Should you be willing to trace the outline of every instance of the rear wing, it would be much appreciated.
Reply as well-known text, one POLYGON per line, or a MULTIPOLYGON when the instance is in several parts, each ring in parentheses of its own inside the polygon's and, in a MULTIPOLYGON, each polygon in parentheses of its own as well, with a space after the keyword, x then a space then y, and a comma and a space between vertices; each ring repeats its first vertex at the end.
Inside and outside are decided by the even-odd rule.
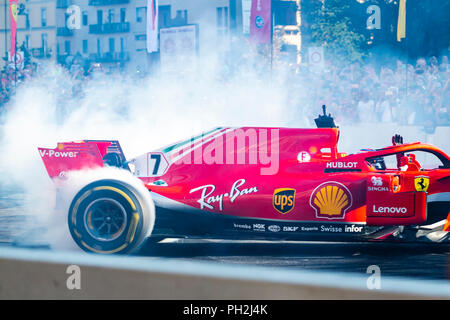
POLYGON ((64 176, 66 172, 74 170, 90 169, 107 165, 122 167, 126 160, 122 150, 118 141, 112 140, 81 140, 83 141, 67 142, 58 143, 56 149, 38 148, 41 157, 48 173, 51 178, 64 176))

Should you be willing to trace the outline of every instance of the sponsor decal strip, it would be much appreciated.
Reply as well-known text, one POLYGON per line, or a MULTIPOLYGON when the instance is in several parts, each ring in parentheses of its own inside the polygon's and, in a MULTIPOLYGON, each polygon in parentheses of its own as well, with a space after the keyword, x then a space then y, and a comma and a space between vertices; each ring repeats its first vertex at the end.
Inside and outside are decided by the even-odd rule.
POLYGON ((110 190, 120 194, 123 197, 128 201, 133 211, 136 211, 136 207, 134 203, 131 199, 126 193, 119 189, 113 187, 105 186, 100 186, 102 187, 97 187, 93 189, 93 191, 106 190, 110 190))
POLYGON ((206 208, 213 210, 216 208, 211 204, 218 202, 219 204, 219 210, 222 211, 223 209, 223 202, 224 198, 229 198, 231 203, 232 203, 240 196, 247 194, 254 193, 258 192, 258 188, 255 186, 248 188, 239 188, 245 184, 246 180, 244 179, 239 179, 234 182, 229 193, 214 195, 213 194, 217 186, 211 184, 202 186, 195 188, 191 189, 189 193, 193 193, 197 191, 201 191, 201 197, 197 201, 200 205, 200 209, 202 210, 206 208))
POLYGON ((358 233, 363 233, 365 230, 365 224, 353 223, 338 224, 332 223, 333 224, 325 223, 301 223, 290 225, 286 225, 283 223, 266 223, 237 222, 233 222, 233 228, 238 230, 259 232, 280 233, 342 233, 351 233, 349 234, 358 233))

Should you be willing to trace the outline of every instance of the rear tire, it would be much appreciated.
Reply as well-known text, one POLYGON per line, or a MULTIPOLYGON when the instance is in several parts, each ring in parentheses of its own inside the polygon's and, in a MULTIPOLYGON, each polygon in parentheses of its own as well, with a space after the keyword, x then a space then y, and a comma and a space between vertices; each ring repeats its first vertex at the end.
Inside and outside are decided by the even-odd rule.
POLYGON ((68 215, 68 225, 72 237, 79 247, 88 252, 92 252, 104 254, 123 254, 130 253, 139 248, 147 235, 149 226, 149 214, 145 211, 146 206, 140 200, 133 188, 122 182, 114 180, 100 180, 89 184, 79 191, 74 198, 71 204, 68 215))

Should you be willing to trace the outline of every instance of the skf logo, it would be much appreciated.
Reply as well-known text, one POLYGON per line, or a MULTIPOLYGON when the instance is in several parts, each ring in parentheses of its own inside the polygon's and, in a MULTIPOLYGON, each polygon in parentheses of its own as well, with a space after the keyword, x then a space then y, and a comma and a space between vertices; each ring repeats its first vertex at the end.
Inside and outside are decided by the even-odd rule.
POLYGON ((310 196, 310 204, 315 210, 317 218, 336 219, 340 219, 344 218, 346 211, 352 206, 352 196, 349 190, 343 184, 336 182, 325 182, 317 187, 310 196))
POLYGON ((414 183, 416 191, 423 192, 427 192, 429 185, 429 177, 425 176, 419 176, 414 178, 414 183))
POLYGON ((76 158, 78 154, 79 153, 74 151, 64 152, 59 152, 52 149, 39 149, 39 150, 41 157, 45 157, 66 158, 76 158))
POLYGON ((285 214, 289 212, 294 208, 295 204, 295 194, 296 190, 291 188, 279 188, 274 190, 273 199, 273 207, 279 212, 283 214, 285 214))

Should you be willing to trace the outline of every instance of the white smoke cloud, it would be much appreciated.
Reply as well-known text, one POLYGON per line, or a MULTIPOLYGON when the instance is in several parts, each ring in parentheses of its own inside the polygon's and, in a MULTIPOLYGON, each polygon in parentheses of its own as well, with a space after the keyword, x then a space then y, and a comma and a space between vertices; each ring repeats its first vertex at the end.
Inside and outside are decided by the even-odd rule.
MULTIPOLYGON (((53 231, 50 237, 53 243, 71 243, 66 224, 66 214, 55 215, 55 187, 46 172, 37 148, 44 147, 54 148, 58 142, 88 139, 106 139, 119 140, 128 159, 217 126, 282 126, 291 123, 285 104, 286 89, 281 82, 275 82, 267 75, 261 75, 247 69, 230 80, 224 81, 220 74, 222 67, 218 59, 202 57, 201 69, 194 73, 178 75, 159 74, 149 78, 136 80, 126 76, 98 76, 83 83, 82 95, 72 95, 71 89, 76 83, 65 69, 56 65, 43 66, 43 73, 19 87, 15 96, 9 105, 0 137, 0 172, 2 176, 2 185, 15 185, 24 191, 25 203, 24 211, 37 219, 53 231), (58 215, 63 219, 54 219, 58 215)), ((76 182, 70 190, 74 195, 91 176, 82 179, 78 176, 81 186, 76 182)), ((71 200, 67 201, 61 208, 68 208, 71 200)), ((116 178, 118 172, 107 172, 116 178)))

